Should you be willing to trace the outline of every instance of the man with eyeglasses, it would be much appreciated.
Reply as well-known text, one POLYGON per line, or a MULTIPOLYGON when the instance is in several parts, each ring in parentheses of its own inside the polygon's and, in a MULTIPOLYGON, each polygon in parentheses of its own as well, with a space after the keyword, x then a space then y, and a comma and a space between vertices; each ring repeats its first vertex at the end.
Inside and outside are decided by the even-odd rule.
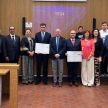
MULTIPOLYGON (((75 39, 76 33, 74 30, 71 30, 70 33, 70 38, 66 40, 66 55, 65 53, 66 57, 68 55, 67 52, 68 51, 81 51, 81 43, 79 39, 75 39)), ((68 75, 69 79, 69 85, 70 87, 74 84, 77 88, 78 87, 77 78, 78 69, 79 65, 79 62, 67 62, 68 69, 68 73, 69 77, 68 75)))
POLYGON ((20 51, 20 37, 16 35, 15 34, 15 27, 14 26, 10 26, 9 29, 10 34, 9 35, 5 37, 3 45, 3 49, 4 55, 5 58, 7 63, 18 63, 19 59, 20 51))
MULTIPOLYGON (((41 80, 41 75, 40 77, 41 71, 41 67, 43 62, 43 82, 46 86, 47 84, 47 80, 48 66, 48 62, 49 54, 44 54, 38 53, 36 54, 37 68, 37 79, 35 83, 37 86, 39 84, 41 80)), ((40 26, 40 32, 36 33, 35 38, 35 43, 51 44, 50 43, 51 34, 47 32, 46 31, 46 24, 45 23, 41 23, 40 26)))

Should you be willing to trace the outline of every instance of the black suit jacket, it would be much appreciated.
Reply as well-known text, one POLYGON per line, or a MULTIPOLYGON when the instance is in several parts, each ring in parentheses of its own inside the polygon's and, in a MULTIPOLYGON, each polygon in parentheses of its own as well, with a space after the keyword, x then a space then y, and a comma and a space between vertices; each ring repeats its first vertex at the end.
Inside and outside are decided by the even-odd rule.
POLYGON ((35 34, 35 43, 40 43, 49 44, 50 42, 51 34, 47 32, 45 32, 44 40, 42 42, 42 39, 41 32, 39 32, 35 34))
POLYGON ((54 55, 57 54, 59 54, 61 56, 58 58, 63 59, 65 56, 66 46, 66 42, 65 38, 64 38, 60 36, 59 42, 59 46, 58 51, 57 53, 56 41, 56 37, 51 38, 50 43, 50 49, 51 55, 51 59, 56 59, 54 55))
MULTIPOLYGON (((25 37, 23 37, 21 41, 21 47, 25 47, 29 49, 30 52, 29 42, 27 38, 25 37)), ((30 55, 26 52, 28 51, 22 51, 21 54, 24 55, 28 56, 30 55)), ((35 42, 34 38, 32 38, 33 42, 33 51, 35 51, 35 42)))
POLYGON ((3 44, 5 36, 4 36, 0 34, 0 45, 1 43, 0 48, 0 62, 4 62, 5 61, 3 51, 3 44))
POLYGON ((69 39, 66 40, 66 52, 69 51, 81 51, 81 41, 79 39, 75 39, 75 43, 73 47, 70 37, 69 39))
POLYGON ((4 57, 6 57, 4 58, 9 57, 9 61, 13 61, 16 56, 16 59, 19 59, 20 51, 20 37, 16 35, 15 36, 15 45, 14 45, 10 35, 9 35, 7 36, 6 36, 4 40, 3 47, 4 57))

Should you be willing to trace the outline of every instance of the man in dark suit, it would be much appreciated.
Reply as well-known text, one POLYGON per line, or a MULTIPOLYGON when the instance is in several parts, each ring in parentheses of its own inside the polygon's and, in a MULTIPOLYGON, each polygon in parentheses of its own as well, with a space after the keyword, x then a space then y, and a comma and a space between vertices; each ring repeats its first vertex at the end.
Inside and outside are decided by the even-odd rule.
POLYGON ((3 51, 3 42, 5 37, 4 36, 0 34, 0 63, 4 63, 5 61, 3 51))
MULTIPOLYGON (((47 84, 47 80, 48 66, 48 61, 49 55, 47 54, 42 54, 38 53, 36 54, 37 62, 37 79, 35 83, 36 85, 40 83, 41 79, 40 75, 41 71, 41 66, 43 61, 43 82, 46 86, 47 84)), ((40 26, 41 31, 37 33, 36 32, 35 39, 35 43, 39 43, 48 44, 50 43, 51 34, 47 32, 46 31, 46 24, 45 23, 41 23, 40 26)))
POLYGON ((20 51, 20 37, 16 35, 15 34, 15 27, 14 26, 10 26, 9 29, 10 34, 9 35, 5 37, 3 45, 3 49, 4 55, 5 58, 8 63, 18 63, 19 59, 20 51))
POLYGON ((61 38, 61 33, 60 29, 56 29, 55 34, 56 36, 52 38, 51 37, 50 46, 50 50, 51 54, 52 64, 53 78, 54 84, 53 82, 53 87, 55 87, 57 82, 57 66, 58 64, 59 74, 59 78, 58 83, 59 81, 59 87, 62 87, 62 81, 63 67, 63 60, 65 56, 66 46, 66 42, 64 38, 62 36, 61 38))
MULTIPOLYGON (((73 84, 78 87, 77 80, 77 76, 79 64, 78 62, 67 62, 68 69, 69 81, 69 86, 71 87, 73 84)), ((75 39, 76 33, 73 29, 70 33, 70 38, 66 40, 66 51, 81 51, 81 43, 79 39, 75 39)), ((65 55, 67 56, 69 54, 66 53, 65 55)))

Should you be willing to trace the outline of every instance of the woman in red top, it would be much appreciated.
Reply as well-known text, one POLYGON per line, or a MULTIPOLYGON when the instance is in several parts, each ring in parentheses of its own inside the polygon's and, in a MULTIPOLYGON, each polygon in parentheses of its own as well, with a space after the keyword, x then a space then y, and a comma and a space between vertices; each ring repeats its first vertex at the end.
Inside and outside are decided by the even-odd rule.
POLYGON ((82 84, 85 86, 93 86, 94 84, 94 42, 92 38, 91 34, 89 30, 87 30, 83 32, 83 38, 81 40, 82 54, 83 52, 82 59, 82 70, 81 74, 82 84))

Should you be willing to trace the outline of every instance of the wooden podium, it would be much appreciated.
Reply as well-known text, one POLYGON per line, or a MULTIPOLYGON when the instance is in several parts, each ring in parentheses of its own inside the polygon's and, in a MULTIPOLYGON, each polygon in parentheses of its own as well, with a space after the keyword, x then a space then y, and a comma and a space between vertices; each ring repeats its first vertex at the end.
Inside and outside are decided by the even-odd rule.
POLYGON ((8 69, 10 73, 10 79, 9 77, 10 81, 10 91, 9 89, 10 99, 9 104, 10 108, 18 108, 18 74, 19 64, 14 63, 16 64, 12 63, 0 63, 0 69, 8 69))

